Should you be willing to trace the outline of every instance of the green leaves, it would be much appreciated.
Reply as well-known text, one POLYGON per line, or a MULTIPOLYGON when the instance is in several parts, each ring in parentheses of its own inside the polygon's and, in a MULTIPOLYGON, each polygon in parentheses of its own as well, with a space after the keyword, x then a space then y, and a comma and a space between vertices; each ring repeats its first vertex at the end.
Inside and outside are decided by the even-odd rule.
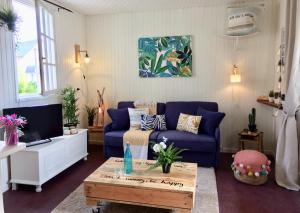
POLYGON ((77 99, 76 96, 76 92, 78 91, 74 88, 70 86, 65 88, 61 91, 63 109, 64 111, 64 118, 66 119, 67 123, 79 124, 79 112, 78 114, 79 109, 77 106, 78 97, 77 99))
POLYGON ((17 31, 16 30, 16 23, 18 20, 19 19, 17 15, 13 10, 9 9, 2 8, 0 11, 0 25, 1 27, 1 23, 6 24, 6 25, 8 29, 9 30, 13 32, 17 31))
POLYGON ((192 75, 192 59, 191 40, 191 36, 171 36, 167 37, 143 38, 139 39, 139 71, 141 77, 170 77, 177 76, 188 77, 192 75))
MULTIPOLYGON (((170 144, 165 150, 161 149, 159 153, 155 153, 154 151, 155 158, 157 161, 154 168, 155 168, 160 165, 167 164, 171 164, 178 160, 182 158, 182 157, 178 155, 182 153, 182 152, 188 150, 186 149, 180 149, 176 147, 174 147, 174 143, 170 144)), ((151 142, 151 144, 156 144, 152 142, 151 142)))

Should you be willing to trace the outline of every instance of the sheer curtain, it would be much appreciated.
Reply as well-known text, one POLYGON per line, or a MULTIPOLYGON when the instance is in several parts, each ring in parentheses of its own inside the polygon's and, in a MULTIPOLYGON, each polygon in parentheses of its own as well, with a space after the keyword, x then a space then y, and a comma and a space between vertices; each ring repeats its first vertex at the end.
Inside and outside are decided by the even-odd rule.
POLYGON ((281 125, 278 137, 276 155, 276 181, 279 185, 288 189, 298 191, 300 190, 299 163, 299 144, 297 132, 297 124, 296 115, 299 111, 300 107, 300 1, 297 5, 297 0, 287 0, 286 22, 288 42, 287 49, 286 69, 288 73, 289 81, 285 104, 283 106, 284 118, 281 125))

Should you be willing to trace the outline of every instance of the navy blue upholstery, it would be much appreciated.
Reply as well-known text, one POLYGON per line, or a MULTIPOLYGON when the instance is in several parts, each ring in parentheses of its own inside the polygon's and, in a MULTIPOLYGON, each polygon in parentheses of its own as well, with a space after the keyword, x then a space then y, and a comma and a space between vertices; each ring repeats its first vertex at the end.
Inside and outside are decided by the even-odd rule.
MULTIPOLYGON (((218 104, 214 102, 195 102, 176 102, 158 103, 157 108, 158 114, 166 114, 167 131, 153 131, 149 140, 159 142, 164 137, 168 138, 168 143, 173 143, 176 147, 188 149, 188 150, 182 153, 183 158, 182 161, 198 163, 199 166, 216 167, 219 161, 220 141, 220 130, 218 126, 214 131, 216 134, 212 135, 201 132, 199 134, 195 134, 187 132, 177 131, 176 127, 180 113, 185 113, 195 115, 197 114, 198 106, 210 111, 217 112, 218 110, 218 104)), ((127 130, 112 131, 112 124, 107 124, 104 129, 104 152, 105 158, 114 157, 123 157, 123 135, 127 130)), ((130 108, 134 108, 133 101, 127 102, 119 102, 118 107, 119 109, 130 108)), ((148 158, 153 159, 152 151, 149 146, 148 158)))

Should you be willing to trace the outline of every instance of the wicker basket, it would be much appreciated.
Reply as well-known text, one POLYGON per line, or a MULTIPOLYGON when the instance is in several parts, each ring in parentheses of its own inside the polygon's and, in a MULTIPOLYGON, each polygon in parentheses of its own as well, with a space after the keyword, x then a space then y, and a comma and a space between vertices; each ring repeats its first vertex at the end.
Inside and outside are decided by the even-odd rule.
POLYGON ((267 176, 258 176, 260 177, 252 176, 242 175, 236 174, 234 171, 234 177, 239 181, 247 184, 254 185, 261 185, 267 182, 268 178, 267 176))

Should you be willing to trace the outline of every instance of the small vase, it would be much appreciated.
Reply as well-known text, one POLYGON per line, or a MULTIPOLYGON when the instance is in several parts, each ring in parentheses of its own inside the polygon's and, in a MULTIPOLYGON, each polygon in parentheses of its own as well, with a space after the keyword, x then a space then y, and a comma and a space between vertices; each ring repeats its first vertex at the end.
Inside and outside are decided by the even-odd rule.
POLYGON ((163 163, 162 168, 163 173, 170 173, 171 165, 173 164, 164 164, 163 163))
POLYGON ((4 139, 6 143, 6 145, 14 145, 18 144, 19 140, 18 134, 17 127, 13 126, 8 126, 10 127, 6 127, 5 130, 4 135, 4 139))

